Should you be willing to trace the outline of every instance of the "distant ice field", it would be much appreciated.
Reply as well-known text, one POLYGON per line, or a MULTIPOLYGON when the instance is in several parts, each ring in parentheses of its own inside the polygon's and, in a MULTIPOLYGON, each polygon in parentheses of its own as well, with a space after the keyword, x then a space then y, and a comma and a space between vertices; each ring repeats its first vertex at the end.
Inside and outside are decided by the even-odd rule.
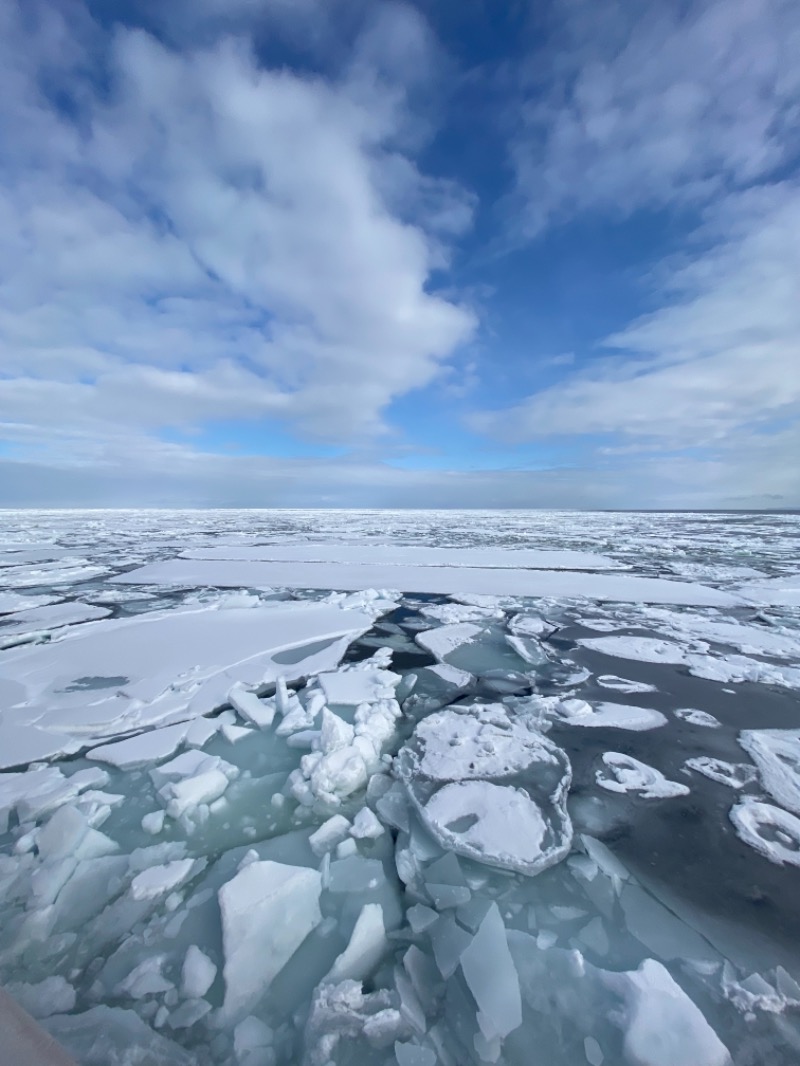
POLYGON ((529 1065, 532 1051, 549 1066, 793 1066, 800 1038, 800 515, 199 510, 195 511, 0 511, 0 985, 85 1066, 430 1066, 529 1065))

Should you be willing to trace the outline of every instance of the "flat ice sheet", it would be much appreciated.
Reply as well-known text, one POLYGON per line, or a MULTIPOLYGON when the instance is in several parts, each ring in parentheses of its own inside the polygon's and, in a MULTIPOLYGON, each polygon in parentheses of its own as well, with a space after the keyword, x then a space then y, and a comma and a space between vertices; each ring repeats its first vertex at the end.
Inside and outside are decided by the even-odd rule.
MULTIPOLYGON (((165 724, 198 716, 226 702, 228 692, 236 680, 255 685, 297 668, 276 663, 271 658, 276 652, 361 633, 371 625, 371 618, 357 610, 345 610, 330 604, 286 603, 254 608, 209 608, 144 615, 131 619, 102 621, 68 633, 62 641, 6 652, 3 657, 3 673, 8 694, 0 711, 0 731, 6 740, 0 759, 10 766, 51 754, 50 748, 72 736, 87 739, 112 736, 159 723, 165 724)), ((338 642, 329 659, 315 647, 313 656, 319 670, 334 666, 345 649, 338 642)))
POLYGON ((181 554, 181 558, 196 560, 219 560, 264 562, 320 562, 364 565, 522 568, 568 570, 628 569, 625 565, 599 554, 570 549, 462 548, 396 545, 325 543, 308 542, 291 544, 271 544, 247 546, 219 545, 187 550, 181 554))
POLYGON ((167 585, 182 587, 206 586, 229 587, 287 587, 352 591, 368 588, 395 588, 407 592, 455 595, 466 593, 528 597, 582 597, 604 601, 716 606, 737 606, 743 601, 732 594, 701 585, 655 578, 643 578, 620 574, 574 573, 543 570, 442 566, 357 564, 322 562, 260 562, 174 559, 153 563, 118 576, 114 582, 130 584, 167 585))

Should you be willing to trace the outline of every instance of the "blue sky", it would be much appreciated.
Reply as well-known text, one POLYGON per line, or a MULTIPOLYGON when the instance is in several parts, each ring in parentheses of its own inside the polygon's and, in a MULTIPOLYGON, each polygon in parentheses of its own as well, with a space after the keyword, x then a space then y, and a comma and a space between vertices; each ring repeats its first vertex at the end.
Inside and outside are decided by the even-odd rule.
POLYGON ((794 0, 614 3, 597 0, 492 3, 488 0, 170 0, 7 0, 0 14, 0 506, 321 506, 667 508, 800 507, 800 8, 794 0))

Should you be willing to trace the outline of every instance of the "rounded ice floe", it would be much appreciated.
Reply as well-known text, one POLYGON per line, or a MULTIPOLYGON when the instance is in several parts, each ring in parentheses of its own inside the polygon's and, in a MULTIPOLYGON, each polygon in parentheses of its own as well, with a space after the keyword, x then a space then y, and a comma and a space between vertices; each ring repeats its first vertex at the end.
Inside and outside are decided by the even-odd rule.
POLYGON ((673 711, 674 716, 692 725, 709 728, 719 728, 721 724, 717 718, 706 712, 692 708, 678 708, 673 711))
POLYGON ((771 804, 751 799, 745 798, 733 807, 729 813, 730 818, 740 839, 758 851, 766 858, 779 865, 788 864, 800 867, 800 818, 771 804))
POLYGON ((522 720, 513 718, 502 704, 447 708, 423 720, 395 760, 395 769, 421 819, 441 847, 490 866, 508 869, 532 876, 566 857, 571 844, 572 828, 566 809, 566 797, 571 779, 571 768, 566 753, 522 720))
POLYGON ((757 765, 763 786, 773 799, 784 807, 800 815, 800 730, 775 729, 771 730, 745 730, 740 733, 739 742, 757 765))
POLYGON ((690 790, 686 785, 668 780, 660 771, 625 754, 614 752, 607 752, 602 755, 603 768, 596 770, 596 782, 606 790, 621 793, 636 792, 644 799, 666 799, 689 794, 690 790))
POLYGON ((712 757, 702 756, 686 760, 686 767, 702 774, 710 779, 737 789, 753 782, 757 776, 756 768, 746 763, 738 764, 729 763, 712 757))

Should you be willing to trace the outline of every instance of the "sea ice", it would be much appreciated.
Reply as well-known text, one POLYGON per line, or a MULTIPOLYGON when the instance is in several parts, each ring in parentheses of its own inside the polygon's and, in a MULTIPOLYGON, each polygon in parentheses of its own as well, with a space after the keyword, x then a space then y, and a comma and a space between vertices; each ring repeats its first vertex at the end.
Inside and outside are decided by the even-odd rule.
POLYGON ((744 603, 740 596, 703 585, 667 579, 602 573, 425 565, 356 564, 321 562, 274 562, 172 559, 148 564, 112 579, 122 583, 187 587, 207 586, 228 587, 287 587, 307 589, 357 590, 390 586, 408 592, 461 596, 465 594, 520 597, 581 597, 602 601, 732 607, 744 603))
POLYGON ((711 757, 702 756, 686 760, 686 767, 702 774, 710 779, 737 789, 746 786, 756 780, 757 774, 755 767, 748 764, 733 764, 711 757))
POLYGON ((624 1005, 624 1031, 623 1044, 626 1061, 633 1066, 726 1066, 731 1062, 730 1054, 697 1007, 660 963, 652 959, 646 959, 637 970, 616 974, 601 970, 603 984, 622 998, 624 1005))
POLYGON ((195 999, 204 997, 214 982, 217 972, 217 967, 207 955, 193 943, 187 949, 182 969, 181 994, 185 999, 195 999))
POLYGON ((603 769, 596 770, 596 780, 599 785, 609 791, 624 793, 636 792, 644 799, 665 799, 689 794, 690 790, 688 786, 666 779, 661 772, 627 755, 614 752, 607 752, 602 755, 603 769))
POLYGON ((487 1045, 502 1040, 522 1024, 522 1005, 518 976, 507 943, 505 927, 496 903, 492 902, 475 936, 460 957, 460 966, 477 1006, 477 1021, 487 1045))
POLYGON ((337 957, 325 980, 333 982, 338 982, 349 979, 362 981, 371 974, 389 947, 384 923, 383 910, 379 903, 366 904, 361 908, 346 949, 337 957))
POLYGON ((512 719, 501 704, 446 709, 431 715, 417 725, 414 734, 397 756, 394 766, 425 826, 443 848, 490 865, 533 875, 566 857, 573 833, 565 803, 572 771, 565 753, 536 730, 529 729, 525 723, 512 719))
POLYGON ((739 742, 756 764, 764 788, 775 801, 796 814, 800 814, 800 730, 776 729, 772 730, 744 730, 739 735, 739 742))
POLYGON ((223 930, 225 994, 222 1013, 227 1022, 238 1020, 251 1011, 267 992, 271 983, 309 934, 322 920, 319 905, 321 878, 317 870, 290 866, 271 861, 258 861, 245 866, 218 891, 223 930))
POLYGON ((678 665, 685 661, 685 650, 679 645, 667 640, 657 638, 619 635, 594 638, 582 638, 578 642, 581 646, 606 655, 645 662, 678 665))
POLYGON ((667 720, 662 713, 653 709, 609 702, 601 702, 594 705, 579 699, 568 699, 556 703, 551 713, 555 720, 569 725, 590 728, 615 728, 633 731, 645 731, 663 726, 667 720))
POLYGON ((776 806, 747 797, 733 807, 730 812, 730 818, 740 839, 755 849, 772 862, 779 865, 788 864, 800 867, 800 818, 776 806))
POLYGON ((672 712, 676 717, 692 725, 709 728, 719 728, 721 724, 717 718, 706 712, 692 708, 677 708, 672 712))

